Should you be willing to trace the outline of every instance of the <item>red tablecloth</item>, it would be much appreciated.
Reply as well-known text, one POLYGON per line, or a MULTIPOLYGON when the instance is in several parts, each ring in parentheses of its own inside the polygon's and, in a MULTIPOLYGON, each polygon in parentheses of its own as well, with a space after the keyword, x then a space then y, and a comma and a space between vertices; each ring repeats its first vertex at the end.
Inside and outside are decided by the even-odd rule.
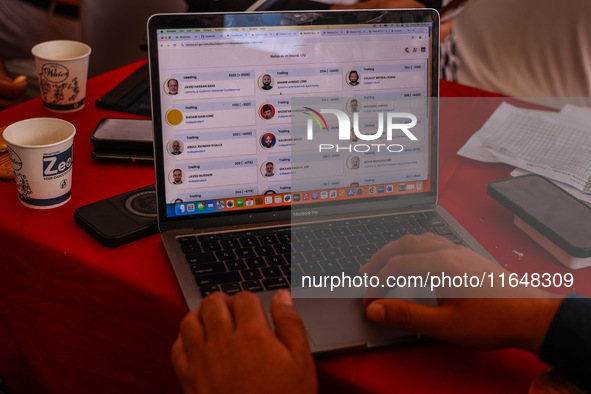
MULTIPOLYGON (((98 109, 93 103, 140 66, 138 62, 89 80, 87 108, 72 114, 56 115, 45 110, 37 99, 0 113, 0 126, 31 117, 60 117, 76 125, 72 200, 62 207, 44 211, 29 209, 20 204, 13 181, 0 180, 0 373, 18 393, 177 393, 179 389, 169 361, 169 352, 186 307, 157 234, 114 249, 102 247, 74 223, 73 214, 77 207, 153 183, 154 173, 151 165, 96 162, 90 158, 90 135, 100 119, 111 117, 134 117, 121 113, 98 109)), ((325 392, 491 392, 526 392, 533 377, 547 367, 533 355, 513 349, 486 352, 463 349, 436 342, 424 342, 411 345, 323 358, 317 362, 322 388, 325 392)), ((511 215, 485 195, 488 181, 508 176, 510 167, 475 162, 458 156, 456 152, 473 132, 477 130, 500 102, 499 96, 456 84, 441 82, 443 96, 483 98, 479 99, 450 98, 441 100, 440 203, 450 211, 500 263, 518 271, 531 267, 555 265, 555 261, 511 224, 511 215), (513 251, 524 253, 519 258, 513 251)))

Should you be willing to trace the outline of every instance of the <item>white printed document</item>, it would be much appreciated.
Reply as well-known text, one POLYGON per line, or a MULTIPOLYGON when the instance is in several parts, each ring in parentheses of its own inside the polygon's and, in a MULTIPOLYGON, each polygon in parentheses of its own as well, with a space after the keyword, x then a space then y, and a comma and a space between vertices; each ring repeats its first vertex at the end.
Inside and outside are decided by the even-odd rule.
POLYGON ((485 162, 502 162, 571 186, 582 193, 591 194, 591 129, 587 110, 567 106, 560 113, 544 111, 522 109, 503 102, 482 127, 467 142, 458 152, 461 156, 485 162))

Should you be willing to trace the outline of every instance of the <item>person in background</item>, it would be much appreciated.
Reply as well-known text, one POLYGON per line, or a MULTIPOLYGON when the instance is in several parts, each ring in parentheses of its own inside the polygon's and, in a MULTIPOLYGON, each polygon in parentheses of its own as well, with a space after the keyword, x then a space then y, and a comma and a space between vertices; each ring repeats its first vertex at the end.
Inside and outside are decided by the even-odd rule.
MULTIPOLYGON (((408 8, 422 8, 426 7, 438 9, 447 4, 452 0, 365 0, 357 1, 335 0, 319 0, 323 3, 330 3, 330 9, 385 9, 408 8)), ((446 80, 457 81, 457 71, 459 66, 459 62, 455 52, 455 35, 452 20, 441 23, 440 28, 440 77, 446 80)))
POLYGON ((264 176, 266 177, 270 177, 274 176, 274 163, 272 162, 267 162, 265 165, 265 171, 264 176))
POLYGON ((457 73, 459 83, 515 97, 529 98, 540 97, 539 103, 560 108, 567 102, 587 106, 591 105, 591 28, 589 20, 591 13, 591 2, 584 0, 566 0, 559 2, 548 0, 476 0, 454 19, 457 48, 456 54, 461 64, 457 73))
POLYGON ((272 148, 275 144, 276 140, 275 136, 271 133, 265 133, 262 137, 263 147, 266 148, 272 148))
POLYGON ((271 90, 272 88, 271 82, 272 82, 271 76, 268 74, 266 74, 262 76, 262 84, 261 89, 264 90, 271 90))
MULTIPOLYGON (((452 1, 450 0, 358 0, 319 0, 315 1, 305 0, 277 0, 271 10, 315 10, 338 9, 385 9, 408 8, 422 8, 426 7, 438 9, 452 1)), ((457 81, 457 72, 459 61, 455 54, 455 35, 452 22, 448 21, 440 25, 441 60, 440 64, 441 78, 452 81, 457 81)), ((216 0, 186 0, 189 12, 245 11, 253 2, 249 0, 236 0, 223 2, 216 0)))
POLYGON ((0 5, 0 108, 6 108, 19 103, 24 100, 39 96, 38 78, 34 60, 30 49, 39 42, 62 39, 82 41, 82 32, 80 20, 80 0, 1 0, 0 5))
POLYGON ((358 112, 358 100, 356 99, 352 99, 350 102, 350 111, 351 113, 355 113, 358 112))
POLYGON ((262 117, 267 120, 272 119, 274 114, 274 111, 272 106, 268 104, 264 104, 266 105, 263 105, 261 113, 262 113, 262 117))
POLYGON ((182 178, 182 170, 178 169, 174 169, 173 172, 173 182, 171 182, 175 185, 179 185, 183 183, 182 178))
POLYGON ((178 93, 178 80, 176 79, 169 79, 167 83, 168 90, 168 94, 171 95, 177 95, 178 93))
POLYGON ((349 80, 348 83, 350 86, 355 86, 359 85, 359 75, 357 71, 355 70, 353 70, 349 72, 348 77, 349 80))
POLYGON ((176 140, 172 142, 172 150, 170 153, 173 155, 179 155, 182 153, 181 148, 180 141, 176 140))

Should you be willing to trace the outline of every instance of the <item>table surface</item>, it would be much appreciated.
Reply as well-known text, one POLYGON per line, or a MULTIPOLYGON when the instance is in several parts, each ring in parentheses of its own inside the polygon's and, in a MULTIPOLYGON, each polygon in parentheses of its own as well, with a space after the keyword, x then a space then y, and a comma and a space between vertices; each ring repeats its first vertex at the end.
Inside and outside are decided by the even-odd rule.
MULTIPOLYGON (((180 391, 169 360, 169 351, 178 331, 178 325, 187 310, 158 234, 115 248, 104 248, 74 223, 73 214, 77 207, 154 183, 154 169, 149 164, 102 162, 91 160, 90 136, 100 119, 112 117, 140 118, 136 116, 97 108, 94 102, 139 67, 141 61, 88 80, 87 107, 72 114, 57 114, 46 111, 37 99, 0 112, 0 126, 31 117, 60 117, 76 125, 72 198, 65 206, 49 210, 35 210, 24 207, 19 201, 14 181, 0 180, 0 373, 17 393, 176 393, 180 391)), ((505 392, 526 393, 532 379, 547 367, 534 355, 515 349, 484 351, 465 349, 434 341, 426 341, 407 345, 319 358, 316 362, 323 392, 505 392)), ((456 152, 505 98, 472 88, 442 81, 440 108, 440 202, 491 254, 500 264, 515 272, 551 271, 568 272, 512 224, 512 215, 486 195, 486 185, 492 180, 508 177, 511 168, 505 165, 480 163, 458 156, 456 152)), ((577 275, 590 278, 591 271, 582 269, 577 275)), ((576 283, 574 290, 587 295, 583 286, 576 283)))

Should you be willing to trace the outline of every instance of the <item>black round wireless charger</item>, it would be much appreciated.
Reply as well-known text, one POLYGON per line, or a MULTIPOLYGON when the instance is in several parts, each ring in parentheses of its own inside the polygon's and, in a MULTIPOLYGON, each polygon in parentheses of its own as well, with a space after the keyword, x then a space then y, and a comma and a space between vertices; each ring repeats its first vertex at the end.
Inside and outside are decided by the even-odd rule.
POLYGON ((128 198, 125 203, 126 208, 132 213, 140 216, 147 217, 154 217, 157 215, 157 211, 156 192, 152 190, 153 191, 145 191, 134 194, 129 197, 128 198))

